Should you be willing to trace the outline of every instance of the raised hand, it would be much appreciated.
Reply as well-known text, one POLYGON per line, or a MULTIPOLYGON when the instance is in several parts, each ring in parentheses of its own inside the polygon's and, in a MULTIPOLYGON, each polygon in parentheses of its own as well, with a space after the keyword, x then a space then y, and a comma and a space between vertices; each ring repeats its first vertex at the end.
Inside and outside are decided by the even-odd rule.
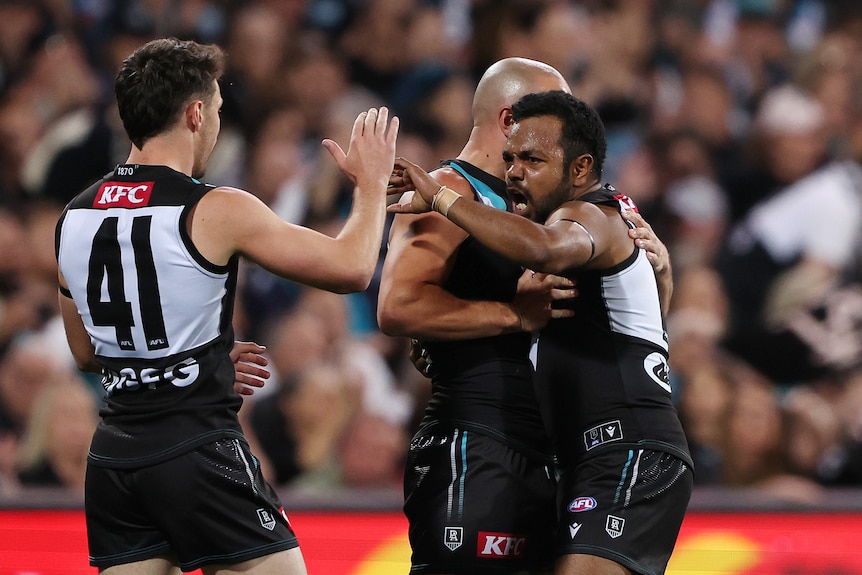
POLYGON ((633 210, 623 210, 621 213, 623 218, 631 222, 637 227, 628 231, 629 237, 633 239, 636 245, 647 252, 647 257, 652 265, 656 274, 660 274, 670 270, 671 265, 669 253, 665 245, 661 242, 648 222, 637 212, 633 210))
POLYGON ((339 144, 330 139, 323 139, 322 144, 330 153, 343 173, 356 185, 362 189, 373 189, 378 184, 385 188, 394 162, 396 141, 400 123, 396 115, 389 122, 389 111, 387 107, 373 108, 359 114, 354 123, 347 153, 345 153, 339 144))
POLYGON ((402 157, 397 157, 394 163, 394 168, 389 178, 388 195, 401 194, 412 191, 412 196, 404 197, 401 202, 390 205, 386 210, 393 213, 422 213, 431 211, 431 206, 434 195, 441 189, 441 184, 419 166, 402 157))

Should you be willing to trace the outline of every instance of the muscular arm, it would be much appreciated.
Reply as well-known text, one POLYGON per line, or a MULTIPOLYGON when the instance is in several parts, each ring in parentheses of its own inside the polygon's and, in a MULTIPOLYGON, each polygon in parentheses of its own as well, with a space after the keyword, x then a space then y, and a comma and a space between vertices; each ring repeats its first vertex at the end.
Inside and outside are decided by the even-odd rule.
POLYGON ((493 210, 473 202, 457 200, 448 211, 448 218, 471 234, 479 241, 511 260, 535 271, 558 274, 586 265, 597 255, 603 252, 608 243, 604 213, 594 205, 580 202, 569 202, 550 215, 547 224, 536 223, 515 214, 493 210))
MULTIPOLYGON (((459 246, 467 236, 463 230, 436 213, 418 215, 402 214, 395 217, 390 234, 389 247, 384 265, 378 301, 378 322, 383 333, 394 336, 406 336, 425 339, 469 339, 521 330, 519 318, 508 303, 464 300, 454 296, 442 287, 448 277, 459 246)), ((469 185, 460 177, 443 170, 436 173, 437 179, 464 194, 464 203, 473 203, 469 185)))

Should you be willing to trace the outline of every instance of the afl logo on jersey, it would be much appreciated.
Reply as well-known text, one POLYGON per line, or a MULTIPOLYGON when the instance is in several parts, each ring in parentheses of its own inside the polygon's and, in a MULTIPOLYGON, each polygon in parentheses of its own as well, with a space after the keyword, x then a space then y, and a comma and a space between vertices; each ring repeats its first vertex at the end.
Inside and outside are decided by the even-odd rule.
POLYGON ((644 368, 649 377, 669 393, 671 393, 671 387, 669 383, 669 369, 665 356, 657 352, 652 352, 644 360, 644 368))
POLYGON ((93 203, 93 207, 105 209, 114 207, 131 208, 148 206, 154 182, 139 182, 135 183, 117 182, 105 182, 100 186, 93 203))

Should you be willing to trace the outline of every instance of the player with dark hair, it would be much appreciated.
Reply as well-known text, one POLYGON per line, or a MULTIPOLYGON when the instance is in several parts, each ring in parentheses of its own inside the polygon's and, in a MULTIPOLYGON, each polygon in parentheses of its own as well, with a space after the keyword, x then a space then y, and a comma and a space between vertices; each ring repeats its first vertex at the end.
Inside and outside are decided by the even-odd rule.
MULTIPOLYGON (((492 251, 438 214, 398 215, 392 225, 379 296, 378 319, 384 333, 419 338, 431 360, 432 396, 423 421, 412 440, 405 472, 405 505, 412 555, 412 574, 536 573, 552 569, 556 517, 553 454, 533 386, 529 353, 532 330, 541 328, 553 316, 570 316, 568 309, 553 310, 549 302, 574 295, 572 283, 564 278, 532 274, 492 251)), ((506 212, 512 210, 503 179, 506 167, 501 155, 512 125, 512 105, 523 95, 540 90, 569 90, 560 72, 542 62, 520 58, 506 58, 489 67, 477 85, 473 101, 474 129, 460 154, 433 172, 435 179, 464 195, 465 200, 489 205, 506 212)), ((632 235, 656 250, 664 249, 649 229, 640 228, 632 235)), ((665 249, 658 264, 669 271, 665 249)))
MULTIPOLYGON (((535 572, 552 566, 552 544, 555 521, 553 462, 550 446, 532 384, 532 368, 529 362, 530 330, 542 327, 550 316, 550 285, 565 287, 555 295, 565 296, 571 287, 565 278, 534 279, 517 265, 494 253, 437 213, 394 218, 379 291, 378 318, 381 330, 390 335, 418 338, 431 358, 432 396, 421 425, 412 439, 405 471, 405 505, 412 555, 411 574, 457 574, 535 572)), ((500 157, 511 123, 511 105, 521 96, 532 91, 568 88, 564 78, 554 68, 532 60, 510 57, 491 66, 478 83, 473 100, 474 128, 458 158, 444 162, 434 175, 469 198, 503 210, 510 209, 503 178, 505 167, 500 157)))
MULTIPOLYGON (((374 272, 385 219, 386 186, 393 160, 399 120, 389 120, 387 108, 370 109, 356 118, 347 154, 331 139, 322 143, 355 186, 353 210, 336 238, 282 221, 254 195, 239 189, 211 186, 200 182, 219 133, 221 97, 218 81, 224 67, 224 54, 218 47, 171 39, 157 39, 139 48, 124 61, 114 84, 120 115, 132 145, 127 161, 69 202, 57 226, 56 243, 60 274, 60 305, 69 343, 79 368, 102 373, 105 398, 88 458, 85 503, 91 564, 106 573, 172 573, 200 568, 205 573, 306 573, 294 532, 274 491, 264 480, 236 417, 242 400, 232 387, 244 379, 232 361, 232 314, 239 258, 244 256, 280 276, 334 292, 365 290, 374 272)), ((261 350, 253 345, 234 351, 234 358, 261 350)))
POLYGON ((537 389, 551 407, 548 415, 560 477, 558 488, 557 575, 663 574, 676 540, 692 492, 692 464, 684 434, 671 399, 667 365, 668 346, 656 277, 644 251, 633 247, 629 235, 631 225, 620 214, 636 209, 631 199, 601 182, 606 146, 604 128, 596 111, 564 90, 525 95, 512 109, 512 124, 504 154, 508 190, 514 204, 514 213, 491 209, 445 186, 411 162, 398 158, 392 193, 416 190, 409 202, 393 205, 390 210, 397 213, 439 212, 483 244, 528 269, 570 277, 577 282, 578 297, 571 300, 572 317, 551 320, 540 333, 533 351, 537 389))

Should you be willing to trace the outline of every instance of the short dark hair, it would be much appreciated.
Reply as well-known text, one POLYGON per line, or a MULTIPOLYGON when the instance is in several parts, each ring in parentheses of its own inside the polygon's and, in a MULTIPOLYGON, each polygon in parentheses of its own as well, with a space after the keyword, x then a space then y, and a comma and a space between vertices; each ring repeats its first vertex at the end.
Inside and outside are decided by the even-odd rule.
POLYGON ((166 130, 177 120, 185 105, 195 97, 209 102, 215 93, 214 81, 218 80, 224 71, 225 55, 219 46, 199 44, 193 41, 182 41, 175 38, 164 38, 151 41, 137 49, 124 60, 115 80, 115 92, 120 116, 127 134, 133 144, 140 149, 148 139, 166 130))
POLYGON ((563 124, 559 144, 563 150, 566 168, 580 155, 588 153, 594 158, 594 170, 598 178, 601 178, 607 148, 607 144, 604 125, 597 111, 586 103, 564 91, 556 90, 530 94, 521 97, 512 107, 513 121, 517 123, 526 118, 552 116, 561 119, 563 124))

